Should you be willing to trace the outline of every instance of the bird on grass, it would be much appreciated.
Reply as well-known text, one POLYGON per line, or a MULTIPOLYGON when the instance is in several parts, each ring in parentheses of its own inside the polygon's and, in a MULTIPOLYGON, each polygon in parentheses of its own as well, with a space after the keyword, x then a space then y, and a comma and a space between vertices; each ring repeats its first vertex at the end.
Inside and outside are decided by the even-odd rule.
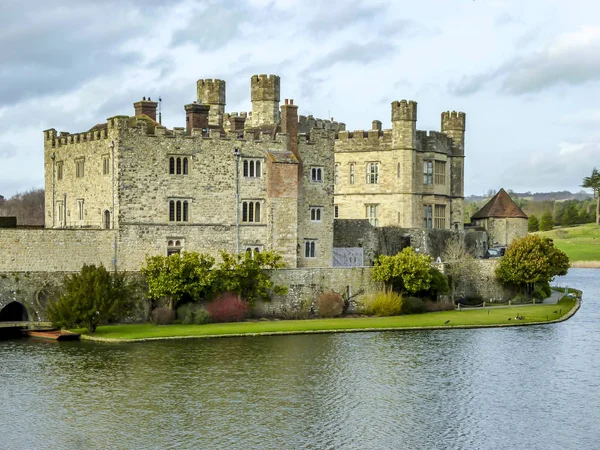
POLYGON ((553 311, 553 314, 557 314, 558 313, 557 309, 556 311, 553 311))
POLYGON ((512 319, 509 317, 508 320, 509 321, 512 319))
POLYGON ((444 325, 448 324, 450 321, 451 320, 446 320, 444 323, 444 325))

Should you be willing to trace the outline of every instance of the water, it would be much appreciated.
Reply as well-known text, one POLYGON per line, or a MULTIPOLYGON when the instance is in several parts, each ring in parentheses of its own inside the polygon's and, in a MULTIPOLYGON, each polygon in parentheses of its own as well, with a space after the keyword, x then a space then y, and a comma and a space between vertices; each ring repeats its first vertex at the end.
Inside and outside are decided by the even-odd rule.
POLYGON ((178 448, 277 449, 595 449, 600 444, 600 269, 574 269, 558 283, 576 285, 585 291, 582 308, 570 321, 555 325, 501 329, 454 330, 430 332, 394 332, 172 341, 117 345, 20 340, 0 342, 0 449, 102 449, 106 448, 153 449, 178 448))

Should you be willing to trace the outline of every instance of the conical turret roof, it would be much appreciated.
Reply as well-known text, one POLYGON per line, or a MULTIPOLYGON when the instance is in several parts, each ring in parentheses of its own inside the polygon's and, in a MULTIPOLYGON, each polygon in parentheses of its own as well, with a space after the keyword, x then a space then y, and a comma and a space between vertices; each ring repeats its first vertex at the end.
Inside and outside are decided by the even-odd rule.
POLYGON ((501 188, 496 195, 489 200, 483 207, 472 216, 472 219, 495 218, 523 218, 527 219, 528 217, 514 202, 503 188, 501 188))

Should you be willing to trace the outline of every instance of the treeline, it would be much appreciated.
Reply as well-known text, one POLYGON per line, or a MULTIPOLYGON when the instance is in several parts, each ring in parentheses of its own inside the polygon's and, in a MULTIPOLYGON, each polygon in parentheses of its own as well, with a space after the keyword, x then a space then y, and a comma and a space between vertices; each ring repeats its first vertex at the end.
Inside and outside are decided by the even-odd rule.
POLYGON ((527 211, 527 207, 523 208, 525 212, 529 215, 528 227, 530 232, 551 230, 555 226, 571 226, 589 223, 595 223, 596 218, 595 211, 595 205, 593 200, 586 200, 582 201, 576 200, 570 200, 559 202, 539 202, 544 204, 549 203, 551 205, 542 205, 546 208, 535 208, 539 215, 527 211))
POLYGON ((44 189, 33 189, 22 193, 18 193, 8 199, 0 196, 0 216, 16 216, 18 225, 35 226, 44 226, 45 194, 44 189))

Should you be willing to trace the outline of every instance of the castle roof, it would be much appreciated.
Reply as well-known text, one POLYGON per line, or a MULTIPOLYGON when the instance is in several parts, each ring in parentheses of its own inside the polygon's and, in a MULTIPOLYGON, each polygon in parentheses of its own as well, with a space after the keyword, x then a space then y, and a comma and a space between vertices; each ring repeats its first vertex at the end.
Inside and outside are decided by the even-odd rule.
POLYGON ((496 195, 489 200, 483 207, 472 216, 472 219, 495 218, 522 218, 527 219, 528 217, 514 202, 503 188, 501 188, 496 195))

